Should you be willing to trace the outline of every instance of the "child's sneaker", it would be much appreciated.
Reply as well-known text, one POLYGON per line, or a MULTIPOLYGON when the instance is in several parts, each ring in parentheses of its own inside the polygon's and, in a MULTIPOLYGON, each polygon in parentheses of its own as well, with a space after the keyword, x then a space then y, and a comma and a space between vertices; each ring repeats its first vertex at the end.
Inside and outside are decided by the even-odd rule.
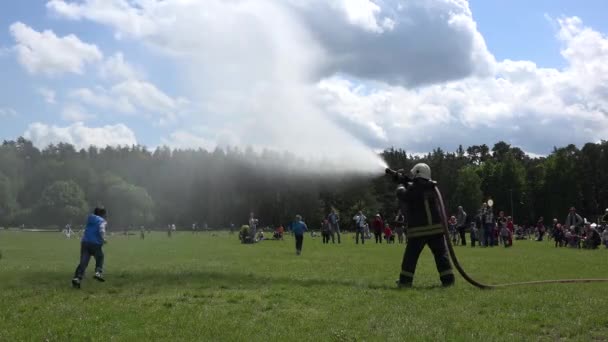
POLYGON ((103 276, 101 272, 96 272, 94 276, 94 280, 95 278, 96 280, 101 282, 105 282, 105 278, 104 280, 103 276))
POLYGON ((79 278, 76 277, 72 279, 72 287, 75 288, 80 289, 81 281, 79 278))

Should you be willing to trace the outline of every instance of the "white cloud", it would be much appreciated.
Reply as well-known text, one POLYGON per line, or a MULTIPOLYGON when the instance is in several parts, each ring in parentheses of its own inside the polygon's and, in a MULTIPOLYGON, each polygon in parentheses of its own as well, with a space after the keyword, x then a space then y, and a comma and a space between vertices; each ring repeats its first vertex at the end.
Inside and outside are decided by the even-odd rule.
MULTIPOLYGON (((608 40, 603 34, 584 26, 579 18, 561 18, 554 22, 567 66, 563 69, 541 68, 531 61, 494 60, 477 28, 466 0, 413 0, 409 1, 343 0, 230 1, 210 0, 204 2, 169 0, 165 1, 85 0, 77 3, 58 0, 51 0, 46 5, 52 13, 74 20, 86 19, 109 26, 122 38, 133 38, 156 51, 169 52, 184 77, 183 87, 190 90, 191 106, 201 109, 183 119, 183 127, 165 140, 205 144, 216 139, 213 135, 192 132, 188 127, 205 124, 217 131, 229 131, 240 143, 285 148, 298 152, 334 150, 351 157, 364 149, 352 136, 360 137, 373 147, 402 146, 412 151, 428 151, 438 146, 453 150, 460 143, 466 145, 495 142, 500 139, 513 143, 532 153, 545 154, 554 146, 598 140, 608 136, 608 40), (348 153, 341 149, 350 145, 348 153)), ((124 96, 132 106, 173 112, 179 101, 135 78, 116 84, 108 92, 114 100, 124 96)))
POLYGON ((67 104, 62 110, 61 115, 62 119, 66 121, 79 122, 83 122, 87 120, 95 118, 95 115, 88 113, 82 106, 75 104, 67 104))
POLYGON ((552 147, 604 139, 608 134, 608 68, 608 38, 589 28, 584 27, 578 18, 560 19, 558 35, 564 44, 562 53, 569 63, 564 70, 540 68, 532 62, 506 60, 496 64, 496 75, 486 78, 473 78, 415 89, 375 84, 370 90, 358 82, 350 82, 338 77, 330 78, 319 83, 319 95, 326 109, 340 124, 348 126, 371 145, 380 147, 390 145, 403 146, 412 151, 428 151, 437 146, 454 149, 460 144, 469 145, 505 140, 536 154, 543 155, 549 153, 552 147), (372 129, 375 125, 382 129, 372 129))
MULTIPOLYGON (((264 37, 276 35, 276 27, 286 28, 295 38, 309 35, 314 38, 314 42, 307 38, 299 42, 314 50, 318 48, 324 51, 323 58, 312 61, 313 70, 307 70, 308 76, 322 78, 337 72, 347 73, 357 77, 410 86, 440 82, 476 75, 488 75, 493 67, 494 60, 477 29, 467 2, 462 0, 413 0, 406 3, 389 1, 353 0, 273 0, 269 1, 249 0, 230 2, 211 0, 203 2, 174 0, 133 2, 125 0, 87 0, 77 3, 60 0, 50 0, 46 6, 52 13, 73 20, 86 19, 113 27, 120 37, 126 36, 144 40, 147 44, 172 53, 189 54, 195 49, 226 57, 225 65, 244 54, 232 55, 227 51, 240 50, 232 45, 239 45, 242 52, 259 52, 269 46, 264 44, 264 37), (289 18, 289 22, 280 22, 282 18, 289 18)), ((256 60, 256 54, 245 55, 256 60)))
POLYGON ((38 89, 38 93, 42 96, 47 104, 56 104, 56 95, 55 91, 47 88, 42 87, 38 89))
POLYGON ((81 3, 69 2, 61 0, 51 0, 47 2, 46 7, 52 12, 67 18, 74 20, 87 19, 111 26, 120 29, 118 36, 125 33, 131 36, 139 37, 151 34, 156 30, 158 23, 154 19, 154 14, 149 9, 150 7, 154 8, 163 7, 163 2, 151 1, 141 1, 135 2, 124 0, 85 0, 81 3))
POLYGON ((15 22, 10 27, 10 31, 17 44, 15 46, 19 63, 31 74, 36 74, 41 73, 49 76, 67 73, 83 74, 86 63, 94 63, 102 60, 103 56, 99 49, 95 45, 82 42, 79 38, 72 34, 62 37, 58 37, 53 31, 47 30, 39 32, 20 22, 15 22))
POLYGON ((100 65, 99 74, 102 79, 109 80, 120 80, 141 79, 141 72, 137 71, 132 65, 125 61, 124 56, 121 52, 119 52, 108 58, 100 65))
POLYGON ((158 117, 157 122, 165 123, 174 121, 186 107, 189 102, 185 99, 180 97, 174 98, 161 91, 154 85, 148 82, 136 80, 126 80, 115 85, 108 89, 99 86, 92 89, 86 88, 81 88, 75 89, 69 92, 69 96, 72 100, 77 101, 83 105, 88 106, 107 111, 111 114, 129 114, 147 117, 154 115, 158 117))
MULTIPOLYGON (((341 10, 350 24, 357 26, 367 31, 380 33, 384 32, 385 26, 391 26, 379 23, 378 16, 381 11, 381 7, 372 1, 368 0, 341 0, 328 3, 334 5, 336 9, 341 10)), ((390 21, 389 17, 385 19, 390 21)))
POLYGON ((62 127, 35 122, 30 124, 23 136, 32 141, 34 145, 40 148, 44 148, 50 144, 56 144, 61 142, 73 144, 76 148, 87 148, 92 145, 100 147, 113 146, 136 145, 137 141, 135 135, 132 130, 123 124, 109 125, 98 127, 87 127, 81 121, 68 126, 62 127))
POLYGON ((0 107, 0 117, 6 118, 7 117, 14 117, 18 116, 18 112, 15 109, 6 107, 0 107))
POLYGON ((102 87, 97 87, 93 89, 81 88, 71 90, 68 95, 70 99, 77 101, 84 105, 93 107, 109 111, 109 114, 116 114, 133 113, 137 110, 130 101, 126 98, 118 96, 102 87))

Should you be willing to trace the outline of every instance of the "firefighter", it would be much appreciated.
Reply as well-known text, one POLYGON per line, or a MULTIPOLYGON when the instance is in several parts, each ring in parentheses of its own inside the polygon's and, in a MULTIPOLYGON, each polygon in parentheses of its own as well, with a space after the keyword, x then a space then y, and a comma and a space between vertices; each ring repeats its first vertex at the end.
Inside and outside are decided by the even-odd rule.
POLYGON ((404 177, 395 177, 400 184, 397 189, 397 195, 401 210, 408 218, 408 225, 407 236, 408 240, 402 262, 400 276, 397 282, 398 287, 411 287, 412 285, 418 259, 425 245, 429 246, 434 256, 437 269, 443 286, 450 286, 454 284, 455 279, 448 255, 448 251, 445 239, 442 215, 444 215, 443 209, 440 207, 439 200, 435 191, 436 183, 431 180, 431 169, 427 164, 419 163, 414 166, 410 172, 410 178, 404 177))

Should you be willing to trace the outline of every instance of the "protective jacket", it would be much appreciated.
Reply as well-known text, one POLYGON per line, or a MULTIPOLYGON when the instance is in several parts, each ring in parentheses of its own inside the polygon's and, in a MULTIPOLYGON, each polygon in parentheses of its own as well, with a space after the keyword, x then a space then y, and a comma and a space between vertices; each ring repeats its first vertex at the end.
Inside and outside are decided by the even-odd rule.
POLYGON ((413 181, 401 186, 397 189, 397 196, 400 201, 401 210, 408 218, 408 224, 407 237, 411 238, 443 234, 443 227, 439 209, 437 196, 435 192, 435 183, 421 178, 417 178, 413 181))

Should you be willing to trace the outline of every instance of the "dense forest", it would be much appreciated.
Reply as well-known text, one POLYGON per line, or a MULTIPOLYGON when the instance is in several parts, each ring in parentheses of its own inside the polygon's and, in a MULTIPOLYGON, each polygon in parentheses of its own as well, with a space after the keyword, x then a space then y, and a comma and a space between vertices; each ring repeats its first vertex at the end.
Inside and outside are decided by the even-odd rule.
MULTIPOLYGON (((174 223, 183 230, 195 223, 216 228, 245 224, 250 212, 254 212, 264 227, 288 223, 296 213, 301 214, 314 227, 332 207, 340 212, 345 223, 359 208, 369 215, 379 212, 391 216, 396 208, 394 193, 395 185, 384 176, 371 177, 340 175, 324 175, 298 171, 298 160, 294 155, 269 151, 255 152, 251 149, 173 150, 162 146, 151 152, 141 146, 76 149, 70 144, 51 145, 41 151, 21 137, 15 141, 4 141, 0 149, 0 226, 61 227, 67 223, 81 225, 87 212, 97 205, 108 208, 111 229, 142 225, 158 228, 174 223)), ((391 168, 409 168, 419 161, 428 163, 444 194, 449 211, 453 213, 459 204, 470 214, 475 213, 483 201, 493 198, 495 210, 503 210, 521 224, 534 221, 539 217, 564 219, 570 206, 575 206, 584 217, 594 221, 608 205, 608 142, 588 143, 581 150, 573 145, 555 149, 548 157, 531 159, 520 149, 500 141, 491 148, 485 145, 460 147, 453 153, 437 149, 424 156, 410 156, 404 150, 391 148, 381 154, 391 168)))

